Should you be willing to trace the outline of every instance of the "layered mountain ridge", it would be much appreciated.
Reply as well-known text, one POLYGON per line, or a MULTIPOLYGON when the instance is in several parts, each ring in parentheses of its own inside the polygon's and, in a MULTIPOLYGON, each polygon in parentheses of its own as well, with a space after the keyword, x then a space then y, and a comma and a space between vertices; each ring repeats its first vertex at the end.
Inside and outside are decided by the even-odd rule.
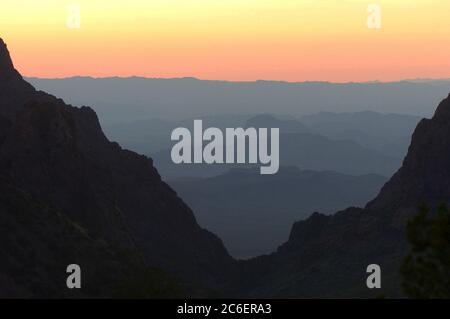
POLYGON ((442 203, 450 204, 450 95, 439 104, 432 119, 423 119, 418 125, 413 135, 411 144, 402 166, 384 186, 377 197, 367 204, 365 208, 349 208, 328 216, 316 213, 305 220, 294 224, 288 241, 279 247, 277 251, 271 255, 258 257, 242 265, 243 271, 238 291, 245 296, 272 297, 375 297, 381 294, 391 297, 402 297, 398 270, 403 257, 408 250, 405 233, 406 222, 416 214, 421 203, 433 208, 442 203), (382 290, 372 291, 366 287, 366 267, 371 264, 377 264, 381 266, 383 277, 382 290))
POLYGON ((272 254, 238 262, 231 258, 218 237, 198 226, 191 210, 160 177, 151 159, 123 149, 116 143, 108 141, 102 131, 96 113, 88 107, 75 108, 44 92, 37 91, 23 79, 14 68, 5 44, 0 39, 0 246, 0 297, 106 297, 117 279, 139 266, 158 266, 187 281, 223 291, 230 296, 263 297, 372 297, 384 293, 389 296, 401 296, 398 272, 399 265, 407 249, 404 228, 406 221, 417 212, 417 206, 423 202, 431 206, 450 200, 450 96, 441 102, 432 119, 421 121, 414 132, 409 150, 401 168, 385 185, 378 196, 363 208, 348 208, 330 216, 315 213, 305 220, 294 223, 288 240, 272 254), (65 266, 76 262, 85 270, 84 287, 81 291, 69 291, 65 286, 65 266), (366 286, 366 267, 374 262, 382 268, 382 290, 368 290, 366 286))

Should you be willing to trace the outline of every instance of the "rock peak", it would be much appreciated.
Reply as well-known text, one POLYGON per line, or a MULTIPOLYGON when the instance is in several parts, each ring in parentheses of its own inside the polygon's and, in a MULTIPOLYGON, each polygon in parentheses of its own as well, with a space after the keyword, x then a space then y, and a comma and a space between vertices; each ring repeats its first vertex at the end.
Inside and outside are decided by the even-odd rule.
POLYGON ((449 93, 448 97, 441 101, 436 110, 434 116, 434 118, 443 118, 447 119, 450 118, 450 93, 449 93))
POLYGON ((0 38, 0 76, 14 72, 14 68, 7 46, 4 41, 0 38))

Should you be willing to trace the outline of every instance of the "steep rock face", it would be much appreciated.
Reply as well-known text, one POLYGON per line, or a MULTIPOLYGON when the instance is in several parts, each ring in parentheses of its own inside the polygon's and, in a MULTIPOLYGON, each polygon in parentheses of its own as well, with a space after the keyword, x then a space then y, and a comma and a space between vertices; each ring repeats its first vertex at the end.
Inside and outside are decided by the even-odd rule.
POLYGON ((63 101, 45 93, 35 91, 14 69, 5 45, 1 40, 0 45, 0 160, 0 173, 22 190, 64 214, 69 219, 85 228, 94 239, 102 239, 122 249, 139 252, 147 265, 161 267, 184 279, 215 287, 233 266, 234 262, 216 236, 198 226, 192 212, 161 179, 153 164, 151 159, 123 149, 116 143, 109 142, 102 131, 96 113, 88 107, 77 108, 67 105, 63 101))
POLYGON ((442 202, 450 203, 450 97, 441 102, 433 118, 422 120, 415 130, 409 150, 401 168, 385 185, 378 196, 364 208, 350 208, 330 216, 315 213, 309 218, 294 224, 288 241, 273 254, 256 258, 240 264, 243 270, 236 291, 245 296, 290 297, 373 297, 383 292, 389 296, 401 296, 399 284, 399 265, 407 249, 404 228, 407 220, 417 212, 419 204, 424 203, 432 207, 442 202), (381 266, 383 279, 382 290, 369 290, 366 286, 366 267, 370 264, 377 264, 381 266))
MULTIPOLYGON (((34 95, 35 90, 32 86, 22 79, 19 73, 15 70, 8 50, 7 49, 6 45, 0 37, 0 106, 0 123, 3 124, 6 120, 11 121, 13 120, 18 109, 21 108, 24 103, 34 95)), ((0 129, 0 135, 2 132, 0 129)))
POLYGON ((419 204, 424 203, 428 205, 434 205, 440 202, 450 200, 450 95, 440 103, 432 119, 423 119, 418 125, 413 135, 411 144, 402 166, 399 170, 382 189, 378 197, 367 205, 367 208, 372 210, 397 209, 399 212, 397 218, 398 225, 404 224, 404 219, 410 217, 408 212, 412 209, 416 209, 419 204))
POLYGON ((360 208, 350 208, 330 216, 315 213, 307 219, 294 224, 289 240, 271 255, 258 257, 249 261, 241 263, 242 272, 239 287, 235 292, 243 296, 250 297, 320 298, 341 297, 373 297, 381 291, 369 291, 366 286, 366 267, 370 264, 378 264, 383 268, 384 282, 383 291, 391 296, 399 296, 398 280, 395 272, 405 246, 403 233, 399 230, 386 225, 384 221, 360 208))

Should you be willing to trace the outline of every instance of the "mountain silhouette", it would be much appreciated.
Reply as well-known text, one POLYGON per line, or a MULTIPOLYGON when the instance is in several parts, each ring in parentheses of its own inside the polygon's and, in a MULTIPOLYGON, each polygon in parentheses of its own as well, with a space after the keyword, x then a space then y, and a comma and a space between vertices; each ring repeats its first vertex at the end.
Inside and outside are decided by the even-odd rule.
POLYGON ((242 264, 242 272, 235 289, 244 296, 273 297, 375 297, 382 293, 390 297, 398 297, 402 296, 399 284, 399 268, 401 260, 408 250, 405 233, 406 221, 417 213, 420 204, 425 203, 431 207, 450 202, 450 95, 439 104, 433 118, 421 120, 414 132, 409 149, 402 166, 385 185, 378 196, 363 208, 349 208, 328 216, 316 213, 305 220, 295 223, 291 231, 289 240, 270 255, 258 257, 242 264), (370 264, 379 264, 382 270, 382 289, 369 290, 366 286, 366 267, 370 264))
POLYGON ((251 118, 246 122, 245 127, 264 128, 269 128, 274 127, 280 129, 280 133, 287 133, 285 134, 294 133, 304 133, 306 134, 311 133, 311 130, 305 125, 298 121, 294 119, 279 119, 272 115, 268 114, 261 114, 251 118))
MULTIPOLYGON (((321 135, 333 140, 350 140, 380 154, 395 157, 399 167, 410 143, 410 138, 415 127, 421 118, 416 116, 396 114, 386 114, 366 111, 354 113, 331 113, 321 112, 303 117, 299 120, 292 117, 268 114, 254 115, 232 115, 224 116, 218 115, 202 116, 204 126, 213 127, 224 129, 228 127, 279 127, 282 133, 305 133, 321 135)), ((122 147, 144 154, 153 155, 167 148, 171 142, 169 138, 172 130, 178 127, 191 127, 194 119, 188 119, 181 121, 171 121, 166 119, 146 118, 135 121, 127 121, 125 118, 122 122, 102 127, 109 138, 120 143, 122 147)))
POLYGON ((398 158, 387 156, 378 151, 367 148, 351 140, 344 140, 332 139, 316 133, 295 120, 280 120, 268 115, 251 118, 247 122, 245 127, 254 127, 258 128, 267 127, 276 127, 280 128, 280 160, 284 165, 291 166, 297 166, 303 169, 318 170, 330 170, 345 174, 359 175, 372 173, 381 175, 390 176, 400 165, 398 158))
MULTIPOLYGON (((398 274, 399 265, 408 248, 405 237, 405 222, 417 212, 418 204, 426 202, 431 208, 450 199, 450 96, 440 103, 432 119, 424 119, 418 124, 402 166, 384 186, 378 196, 363 208, 348 208, 329 216, 317 213, 293 225, 288 241, 271 254, 244 261, 235 261, 228 253, 218 237, 198 225, 191 210, 161 178, 150 158, 122 149, 117 143, 109 142, 102 131, 96 113, 89 107, 74 107, 51 95, 34 89, 14 68, 6 45, 0 41, 0 297, 107 297, 116 281, 141 267, 160 267, 188 283, 224 291, 228 296, 264 297, 373 297, 383 293, 388 296, 401 296, 398 274), (85 272, 83 291, 69 291, 65 286, 65 267, 71 263, 79 264, 85 272), (366 267, 370 264, 380 264, 382 271, 382 290, 373 291, 366 288, 366 267)), ((280 92, 278 83, 263 83, 268 89, 280 92)), ((183 79, 193 86, 198 85, 197 80, 183 79)), ((320 84, 303 84, 307 89, 320 84)), ((414 109, 420 109, 419 99, 415 102, 414 109)), ((294 109, 297 103, 289 103, 289 109, 294 109)), ((253 84, 245 84, 244 88, 253 88, 253 84)), ((266 104, 276 105, 268 98, 266 104)), ((290 147, 299 147, 297 142, 290 147)))
POLYGON ((222 238, 226 246, 232 255, 238 258, 247 258, 274 251, 280 244, 287 240, 290 228, 294 222, 301 218, 306 218, 316 210, 326 213, 331 213, 349 206, 363 206, 378 193, 387 178, 373 174, 357 176, 346 175, 330 171, 323 172, 302 170, 296 167, 281 167, 277 174, 269 176, 260 174, 258 168, 252 169, 233 169, 221 175, 208 178, 183 178, 167 181, 194 211, 199 224, 211 230, 222 238))
POLYGON ((357 112, 366 110, 384 113, 410 114, 420 116, 431 116, 440 97, 448 93, 449 80, 421 82, 415 81, 352 83, 303 82, 295 83, 276 81, 233 82, 201 80, 190 78, 167 79, 132 77, 125 78, 115 77, 105 78, 73 77, 60 79, 46 79, 32 78, 26 79, 35 87, 60 97, 70 103, 77 105, 93 105, 103 125, 108 126, 112 124, 127 122, 149 118, 167 118, 173 120, 183 120, 187 118, 200 118, 230 114, 250 114, 275 113, 279 115, 289 115, 297 117, 322 111, 335 112, 357 112))
MULTIPOLYGON (((339 173, 353 175, 376 174, 386 176, 392 175, 401 165, 401 157, 395 157, 387 155, 381 151, 363 146, 350 139, 334 139, 317 133, 300 122, 294 119, 280 119, 273 115, 265 114, 251 117, 245 122, 236 127, 250 128, 280 128, 280 162, 286 166, 296 166, 304 170, 334 171, 339 173)), ((159 171, 165 180, 183 177, 213 177, 224 173, 231 168, 251 167, 256 165, 230 164, 216 164, 207 166, 197 165, 193 163, 180 165, 174 164, 171 158, 171 148, 166 148, 151 155, 159 171)), ((159 142, 160 145, 173 143, 166 137, 164 142, 159 142)), ((193 120, 184 127, 191 128, 193 120)), ((153 138, 162 134, 154 133, 153 138)), ((142 128, 141 132, 151 131, 142 128)), ((164 135, 170 136, 170 131, 164 135)), ((153 139, 149 137, 149 142, 153 139)))
POLYGON ((364 112, 346 113, 339 113, 321 112, 301 117, 300 121, 304 123, 312 130, 317 133, 333 139, 346 140, 352 140, 363 146, 380 152, 385 155, 402 158, 406 155, 407 149, 410 143, 412 134, 421 117, 403 114, 382 114, 371 111, 362 111, 364 112))
MULTIPOLYGON (((215 235, 199 227, 192 212, 168 185, 162 181, 150 158, 122 149, 117 143, 109 142, 103 133, 95 112, 89 107, 76 108, 49 94, 36 90, 24 80, 14 68, 6 45, 0 41, 0 173, 2 188, 14 190, 14 205, 9 201, 8 196, 2 196, 0 217, 18 226, 10 231, 23 233, 25 238, 42 238, 29 248, 23 243, 16 243, 10 237, 18 234, 1 231, 7 238, 1 242, 2 251, 13 254, 2 258, 1 277, 23 282, 10 289, 32 296, 48 286, 56 287, 60 285, 58 271, 65 275, 65 268, 56 267, 64 262, 79 264, 82 268, 100 270, 96 265, 98 258, 90 259, 83 255, 96 250, 94 245, 85 250, 73 249, 82 233, 89 238, 79 244, 103 242, 109 247, 138 256, 146 266, 160 267, 185 280, 212 287, 220 284, 221 280, 234 264, 222 243, 215 235), (20 221, 24 212, 19 204, 21 196, 28 198, 29 207, 38 205, 44 211, 50 210, 54 212, 49 220, 43 212, 41 222, 34 214, 32 219, 20 221), (47 281, 27 281, 18 275, 32 271, 36 269, 39 274, 47 274, 47 281), (42 242, 50 246, 58 246, 61 255, 49 260, 45 259, 46 246, 42 242), (57 230, 60 223, 69 224, 67 232, 51 240, 47 235, 57 230), (33 261, 32 270, 29 263, 16 264, 17 258, 14 254, 20 254, 21 259, 33 261), (18 210, 23 214, 13 214, 18 210)), ((119 269, 123 267, 118 259, 110 258, 110 263, 119 269)), ((48 291, 53 297, 65 294, 63 289, 48 291)))

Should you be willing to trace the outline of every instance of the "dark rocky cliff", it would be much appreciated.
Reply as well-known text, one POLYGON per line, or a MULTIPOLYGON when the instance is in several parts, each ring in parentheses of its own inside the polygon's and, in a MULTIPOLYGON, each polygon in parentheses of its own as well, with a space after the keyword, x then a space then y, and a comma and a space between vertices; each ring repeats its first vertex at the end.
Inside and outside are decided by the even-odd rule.
MULTIPOLYGON (((222 243, 215 235, 199 227, 192 212, 169 186, 162 181, 150 158, 122 149, 117 143, 108 141, 103 133, 95 112, 89 107, 78 108, 67 105, 60 99, 36 90, 24 80, 14 68, 5 44, 0 39, 0 175, 8 184, 63 215, 66 219, 84 229, 92 240, 101 240, 120 249, 134 252, 142 257, 146 265, 160 267, 183 279, 211 287, 220 287, 222 280, 234 266, 234 260, 229 256, 222 243)), ((10 206, 2 206, 0 214, 14 218, 10 206)), ((69 252, 73 238, 62 237, 54 240, 66 243, 69 252)), ((24 223, 21 230, 26 233, 32 225, 24 223)), ((35 267, 39 268, 43 260, 35 259, 35 267)), ((30 265, 24 265, 20 272, 27 272, 30 265)), ((89 260, 84 259, 84 265, 88 266, 89 260)), ((41 227, 41 231, 46 232, 45 227, 41 227)), ((38 246, 34 253, 39 254, 38 246)))
POLYGON ((399 265, 408 248, 404 231, 407 220, 417 213, 419 205, 424 203, 432 208, 441 203, 450 203, 450 96, 440 103, 432 119, 423 119, 418 125, 413 135, 411 144, 402 166, 385 185, 378 196, 363 208, 349 208, 330 216, 315 213, 306 220, 295 223, 292 229, 289 240, 271 255, 258 257, 241 264, 242 273, 236 291, 244 296, 275 297, 374 297, 382 293, 391 297, 402 296, 399 281, 399 265), (383 282, 381 290, 369 290, 366 286, 366 267, 372 263, 381 265, 383 282))

